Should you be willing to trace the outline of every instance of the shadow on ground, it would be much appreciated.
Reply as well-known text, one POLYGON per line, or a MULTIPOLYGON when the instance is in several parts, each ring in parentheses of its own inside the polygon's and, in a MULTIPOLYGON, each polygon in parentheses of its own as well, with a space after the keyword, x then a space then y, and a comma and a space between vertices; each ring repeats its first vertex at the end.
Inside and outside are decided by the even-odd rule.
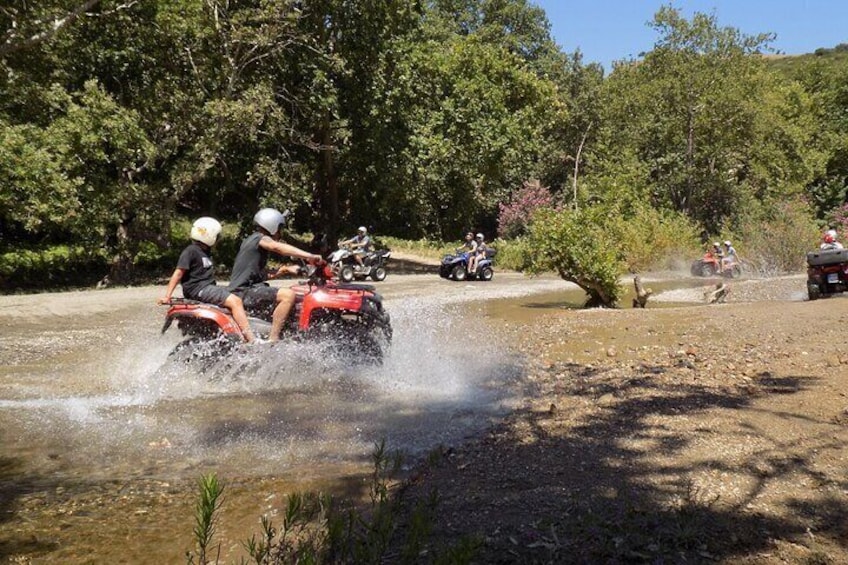
MULTIPOLYGON (((440 497, 433 539, 447 545, 472 536, 481 542, 476 561, 482 563, 683 563, 766 559, 775 551, 776 541, 803 545, 810 562, 837 563, 829 555, 845 556, 848 549, 848 505, 843 494, 848 487, 848 476, 826 476, 814 462, 823 451, 840 449, 843 444, 828 422, 815 422, 825 429, 819 436, 806 438, 802 445, 739 422, 733 433, 719 432, 707 426, 682 431, 669 420, 693 418, 708 411, 731 412, 748 409, 762 414, 763 406, 751 407, 752 399, 771 394, 795 394, 818 383, 814 377, 756 378, 751 389, 722 389, 683 383, 657 383, 648 367, 641 376, 616 383, 601 379, 597 369, 569 364, 570 379, 561 392, 563 405, 540 411, 521 410, 480 441, 448 454, 417 478, 407 493, 411 500, 421 500, 436 489, 440 497), (726 500, 698 486, 697 477, 736 477, 744 486, 740 495, 726 500), (740 449, 745 455, 728 457, 721 446, 706 456, 686 457, 682 451, 712 433, 712 443, 740 449), (761 503, 765 491, 787 481, 811 486, 806 489, 794 489, 766 511, 761 503), (583 405, 574 417, 565 404, 583 405)), ((773 417, 796 417, 775 412, 773 417)))

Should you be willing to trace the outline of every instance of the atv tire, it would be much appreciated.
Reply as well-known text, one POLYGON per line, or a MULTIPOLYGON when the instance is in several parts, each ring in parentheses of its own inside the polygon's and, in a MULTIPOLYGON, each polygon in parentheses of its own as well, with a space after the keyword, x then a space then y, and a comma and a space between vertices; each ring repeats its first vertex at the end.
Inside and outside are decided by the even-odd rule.
POLYGON ((814 284, 808 284, 807 286, 809 301, 813 301, 821 298, 821 293, 818 285, 814 284))
POLYGON ((493 269, 489 266, 484 266, 479 272, 478 276, 479 280, 484 281, 491 281, 493 277, 493 269))
POLYGON ((460 282, 465 281, 467 277, 467 273, 466 269, 464 265, 457 265, 452 269, 451 277, 456 281, 460 282))
POLYGON ((349 283, 354 280, 354 268, 350 265, 343 265, 339 272, 339 278, 344 282, 349 283))
POLYGON ((379 266, 374 269, 371 274, 371 278, 375 281, 379 282, 385 280, 387 276, 387 271, 385 267, 379 266))
POLYGON ((703 263, 700 267, 700 275, 703 277, 709 277, 714 276, 715 272, 712 266, 708 263, 703 263))
POLYGON ((737 279, 741 277, 742 275, 742 270, 740 266, 739 265, 735 265, 733 266, 732 266, 729 273, 731 278, 733 279, 737 279))

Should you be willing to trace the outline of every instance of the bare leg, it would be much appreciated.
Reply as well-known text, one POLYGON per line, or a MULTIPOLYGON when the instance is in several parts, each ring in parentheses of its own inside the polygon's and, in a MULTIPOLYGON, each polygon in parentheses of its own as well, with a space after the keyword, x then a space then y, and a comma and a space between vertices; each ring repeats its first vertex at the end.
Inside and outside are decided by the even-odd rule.
POLYGON ((277 293, 277 305, 272 316, 272 324, 269 341, 278 341, 280 336, 281 331, 285 321, 290 313, 295 301, 295 293, 291 289, 285 288, 280 288, 277 293))
POLYGON ((242 332, 247 342, 251 342, 254 340, 254 336, 249 324, 243 305, 243 301, 237 296, 233 294, 230 294, 224 302, 224 306, 230 309, 235 320, 242 332))

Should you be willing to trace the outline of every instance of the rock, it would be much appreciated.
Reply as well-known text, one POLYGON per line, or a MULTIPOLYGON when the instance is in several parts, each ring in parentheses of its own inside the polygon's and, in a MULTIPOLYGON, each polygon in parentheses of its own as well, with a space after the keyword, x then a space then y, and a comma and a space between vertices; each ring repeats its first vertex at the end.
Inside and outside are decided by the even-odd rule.
POLYGON ((606 355, 611 358, 616 357, 618 353, 615 347, 609 347, 606 351, 606 355))

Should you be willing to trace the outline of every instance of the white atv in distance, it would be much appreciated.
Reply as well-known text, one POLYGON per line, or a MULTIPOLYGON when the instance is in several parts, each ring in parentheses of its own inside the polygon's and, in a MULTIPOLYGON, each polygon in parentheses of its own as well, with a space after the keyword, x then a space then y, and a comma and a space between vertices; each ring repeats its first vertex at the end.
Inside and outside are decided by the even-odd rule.
POLYGON ((357 262, 351 249, 347 247, 341 247, 330 255, 329 262, 332 270, 341 281, 348 282, 355 280, 363 280, 369 277, 375 281, 383 281, 387 276, 386 263, 392 253, 388 250, 381 250, 369 252, 362 256, 362 265, 357 262))

